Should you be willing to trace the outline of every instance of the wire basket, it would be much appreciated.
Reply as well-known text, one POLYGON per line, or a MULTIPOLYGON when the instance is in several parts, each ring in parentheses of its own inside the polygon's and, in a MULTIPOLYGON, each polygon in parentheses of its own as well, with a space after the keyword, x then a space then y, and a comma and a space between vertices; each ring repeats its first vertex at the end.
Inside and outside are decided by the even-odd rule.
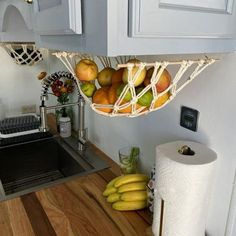
MULTIPOLYGON (((158 61, 151 63, 140 62, 124 63, 121 57, 114 60, 118 63, 117 68, 123 68, 126 70, 127 78, 126 82, 123 86, 121 92, 113 102, 99 103, 94 103, 92 99, 86 96, 83 92, 81 88, 82 83, 79 78, 77 78, 75 71, 75 67, 78 62, 78 59, 88 58, 92 59, 87 55, 83 55, 76 53, 58 52, 53 54, 63 62, 63 63, 76 79, 81 94, 90 105, 94 111, 102 115, 112 117, 122 116, 131 117, 135 117, 146 114, 160 109, 168 104, 181 90, 201 73, 205 69, 217 60, 208 58, 196 60, 164 61, 158 61), (140 87, 140 83, 137 83, 141 75, 145 71, 145 75, 149 74, 149 80, 145 85, 140 87), (160 89, 158 86, 163 78, 163 76, 169 78, 167 84, 160 89)), ((110 59, 103 57, 98 57, 104 67, 110 67, 112 63, 110 59)), ((100 88, 100 90, 104 90, 103 96, 105 97, 109 92, 113 85, 109 87, 100 88)))
POLYGON ((36 47, 35 44, 20 44, 16 43, 8 44, 10 43, 6 43, 2 44, 3 47, 6 51, 12 58, 16 64, 21 65, 26 65, 31 66, 35 64, 43 59, 42 54, 36 47))

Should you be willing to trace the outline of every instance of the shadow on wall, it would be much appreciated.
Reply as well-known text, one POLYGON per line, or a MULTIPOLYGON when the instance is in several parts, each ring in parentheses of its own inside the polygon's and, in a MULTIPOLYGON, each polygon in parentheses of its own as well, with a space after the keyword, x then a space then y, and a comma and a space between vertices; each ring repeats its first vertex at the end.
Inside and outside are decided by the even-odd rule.
POLYGON ((142 155, 140 159, 140 163, 142 171, 149 173, 155 162, 155 147, 160 144, 177 140, 187 140, 200 142, 208 146, 209 142, 208 137, 201 128, 196 132, 185 129, 179 125, 179 118, 180 110, 177 109, 176 105, 171 105, 171 102, 166 108, 149 114, 148 115, 135 118, 124 118, 126 117, 113 118, 105 117, 97 114, 89 108, 88 115, 89 113, 89 139, 108 155, 118 162, 118 150, 122 147, 130 145, 137 145, 141 148, 142 155))

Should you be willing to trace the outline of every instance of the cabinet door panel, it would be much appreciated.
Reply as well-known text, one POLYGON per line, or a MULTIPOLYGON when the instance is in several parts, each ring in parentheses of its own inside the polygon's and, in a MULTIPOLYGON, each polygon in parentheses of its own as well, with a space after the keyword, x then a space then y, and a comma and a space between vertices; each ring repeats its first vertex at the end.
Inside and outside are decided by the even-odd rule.
POLYGON ((236 29, 235 25, 236 19, 235 8, 235 4, 233 4, 233 0, 210 0, 206 1, 202 0, 194 0, 190 1, 184 0, 129 0, 129 36, 134 37, 159 37, 182 38, 234 38, 236 29))
POLYGON ((76 34, 81 34, 82 32, 81 6, 81 0, 37 0, 34 5, 35 15, 35 32, 41 35, 55 35, 76 34))
POLYGON ((205 11, 210 11, 226 12, 231 13, 232 8, 233 0, 227 0, 229 1, 221 0, 190 0, 192 1, 186 0, 160 0, 160 6, 165 7, 163 6, 170 7, 174 7, 187 8, 205 11))

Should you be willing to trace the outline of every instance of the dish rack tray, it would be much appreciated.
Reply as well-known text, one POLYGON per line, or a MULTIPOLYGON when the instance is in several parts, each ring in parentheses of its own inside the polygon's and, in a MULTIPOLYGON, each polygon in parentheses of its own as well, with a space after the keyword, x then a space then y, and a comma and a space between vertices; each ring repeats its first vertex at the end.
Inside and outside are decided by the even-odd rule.
POLYGON ((111 60, 117 63, 116 67, 128 70, 128 77, 127 82, 121 93, 118 97, 114 104, 100 104, 94 103, 92 99, 86 96, 81 89, 81 85, 82 83, 76 75, 75 70, 76 64, 82 59, 87 58, 95 60, 92 56, 78 53, 58 52, 53 53, 66 67, 72 74, 75 77, 81 94, 95 112, 102 115, 110 117, 124 116, 127 117, 136 117, 141 115, 145 115, 149 113, 160 109, 167 105, 170 101, 174 99, 177 94, 209 66, 219 59, 206 58, 195 60, 164 61, 146 62, 132 63, 128 63, 123 60, 122 57, 115 58, 97 57, 98 61, 100 60, 101 64, 105 67, 109 67, 112 65, 111 60), (137 93, 137 88, 135 87, 135 83, 144 69, 148 70, 149 68, 153 68, 153 72, 150 78, 150 82, 141 92, 137 93), (162 75, 162 73, 167 70, 171 75, 171 80, 168 87, 164 91, 158 92, 156 86, 162 75), (151 91, 153 98, 149 106, 143 106, 137 105, 137 103, 141 97, 149 91, 151 91), (128 102, 124 102, 124 99, 128 92, 132 97, 128 102), (137 69, 135 73, 133 73, 133 69, 137 69))
POLYGON ((26 114, 28 115, 24 115, 6 118, 1 121, 0 122, 0 139, 6 139, 21 136, 29 134, 38 133, 39 131, 40 121, 37 115, 33 114, 26 114))

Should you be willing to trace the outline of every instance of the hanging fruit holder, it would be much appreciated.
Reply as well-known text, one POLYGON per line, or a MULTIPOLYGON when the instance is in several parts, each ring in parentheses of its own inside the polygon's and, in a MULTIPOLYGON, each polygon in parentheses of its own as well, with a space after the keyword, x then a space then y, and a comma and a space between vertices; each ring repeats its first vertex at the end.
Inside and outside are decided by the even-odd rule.
POLYGON ((38 49, 36 47, 34 43, 2 43, 1 45, 9 55, 10 56, 11 56, 15 63, 19 65, 26 65, 31 66, 35 64, 43 59, 41 51, 38 49))
MULTIPOLYGON (((123 68, 127 75, 126 81, 123 85, 121 93, 118 95, 113 93, 113 97, 117 96, 113 103, 97 103, 93 102, 94 99, 86 96, 80 86, 84 83, 76 75, 75 68, 79 60, 86 58, 93 60, 95 59, 88 55, 83 55, 76 53, 58 52, 53 54, 54 55, 63 62, 63 63, 76 79, 81 94, 95 112, 105 116, 114 117, 120 116, 135 117, 146 114, 160 109, 165 106, 186 86, 192 81, 205 69, 216 61, 216 59, 211 59, 207 58, 196 60, 164 61, 158 61, 151 63, 136 61, 126 63, 128 57, 109 58, 103 57, 97 57, 100 61, 103 67, 112 67, 112 59, 117 64, 117 68, 123 68), (144 71, 146 75, 149 74, 149 81, 144 85, 139 83, 140 77, 144 71), (170 80, 167 82, 167 86, 159 86, 164 75, 170 80), (174 71, 171 76, 169 70, 174 71), (151 72, 146 73, 147 70, 151 72), (172 66, 175 69, 171 69, 172 66)), ((104 95, 106 97, 112 87, 112 84, 109 88, 100 88, 100 90, 104 90, 104 95)), ((103 100, 107 100, 104 97, 103 100)))

